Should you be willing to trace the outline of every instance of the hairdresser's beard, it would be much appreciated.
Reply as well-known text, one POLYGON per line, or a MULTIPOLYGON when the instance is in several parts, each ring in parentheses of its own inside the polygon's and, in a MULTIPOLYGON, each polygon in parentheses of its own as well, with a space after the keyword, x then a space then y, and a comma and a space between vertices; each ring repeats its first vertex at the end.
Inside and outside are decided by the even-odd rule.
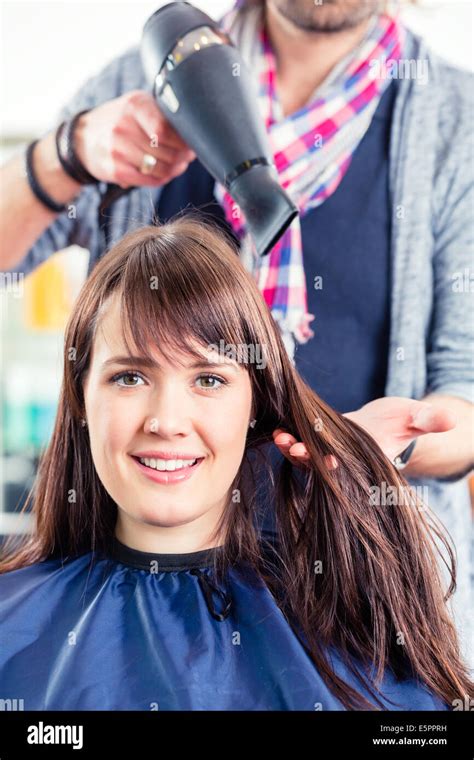
POLYGON ((305 31, 322 32, 338 32, 355 27, 373 15, 382 11, 385 5, 385 0, 322 0, 321 4, 315 4, 314 0, 265 0, 271 7, 297 27, 305 31))

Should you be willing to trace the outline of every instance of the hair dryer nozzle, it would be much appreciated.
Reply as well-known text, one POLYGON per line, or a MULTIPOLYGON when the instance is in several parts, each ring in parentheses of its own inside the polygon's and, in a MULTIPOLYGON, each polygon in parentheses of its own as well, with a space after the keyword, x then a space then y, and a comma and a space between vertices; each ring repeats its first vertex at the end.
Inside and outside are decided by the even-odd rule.
POLYGON ((280 185, 276 176, 276 170, 269 165, 257 164, 239 175, 230 185, 229 192, 242 210, 258 254, 262 256, 269 252, 298 213, 298 208, 280 185))

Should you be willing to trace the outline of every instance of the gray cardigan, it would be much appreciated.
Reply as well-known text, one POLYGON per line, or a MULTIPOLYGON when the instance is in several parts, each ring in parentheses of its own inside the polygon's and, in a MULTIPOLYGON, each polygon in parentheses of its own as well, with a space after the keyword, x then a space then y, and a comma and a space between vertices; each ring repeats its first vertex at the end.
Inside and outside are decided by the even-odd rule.
MULTIPOLYGON (((392 258, 391 327, 386 395, 419 399, 431 392, 451 395, 473 401, 473 336, 474 316, 472 308, 473 272, 473 144, 472 140, 474 76, 448 64, 430 50, 421 38, 408 30, 404 58, 427 61, 429 79, 402 79, 399 83, 391 130, 389 178, 393 212, 392 235, 392 258)), ((460 477, 445 481, 426 479, 413 480, 411 484, 424 488, 423 495, 451 533, 458 555, 458 590, 455 595, 455 612, 461 629, 465 628, 464 614, 469 612, 469 546, 470 516, 467 479, 460 477)), ((76 243, 90 251, 90 270, 103 252, 97 223, 98 187, 90 186, 83 189, 76 202, 76 219, 69 219, 67 213, 60 215, 35 243, 15 271, 29 272, 55 251, 76 243)), ((148 89, 140 61, 138 47, 132 47, 84 84, 59 115, 61 120, 85 108, 91 108, 133 89, 148 89)), ((113 205, 110 225, 112 244, 128 231, 150 222, 162 188, 136 188, 113 205)), ((466 656, 471 657, 471 648, 466 637, 463 643, 466 656)))

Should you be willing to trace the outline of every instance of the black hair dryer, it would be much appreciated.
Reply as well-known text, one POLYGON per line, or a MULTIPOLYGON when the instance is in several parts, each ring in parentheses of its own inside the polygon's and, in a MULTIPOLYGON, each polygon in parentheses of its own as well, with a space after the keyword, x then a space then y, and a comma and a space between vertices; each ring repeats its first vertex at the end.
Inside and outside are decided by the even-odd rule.
POLYGON ((187 2, 172 2, 158 9, 145 23, 141 44, 141 56, 145 74, 162 113, 191 148, 212 176, 224 186, 243 212, 258 254, 263 255, 269 252, 298 213, 297 207, 280 185, 265 127, 259 113, 255 85, 239 51, 230 39, 208 15, 187 2))

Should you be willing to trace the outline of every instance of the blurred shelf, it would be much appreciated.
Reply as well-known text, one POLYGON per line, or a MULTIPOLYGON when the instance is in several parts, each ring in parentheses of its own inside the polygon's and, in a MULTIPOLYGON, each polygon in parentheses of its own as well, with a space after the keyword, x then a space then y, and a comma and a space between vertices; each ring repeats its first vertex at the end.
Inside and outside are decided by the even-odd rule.
POLYGON ((34 526, 34 518, 32 514, 14 514, 5 512, 0 514, 0 535, 6 536, 14 534, 24 534, 32 531, 34 526))

